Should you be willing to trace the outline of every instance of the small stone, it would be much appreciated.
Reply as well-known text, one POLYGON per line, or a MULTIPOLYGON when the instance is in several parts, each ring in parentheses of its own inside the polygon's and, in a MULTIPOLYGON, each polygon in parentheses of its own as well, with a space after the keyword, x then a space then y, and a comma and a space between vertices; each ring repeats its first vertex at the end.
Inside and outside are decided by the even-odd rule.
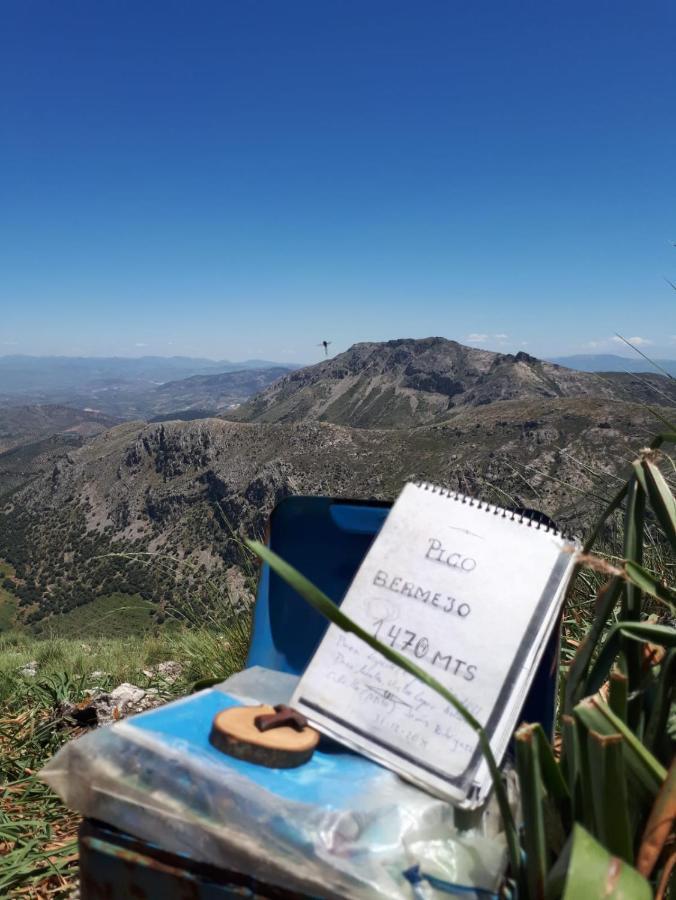
POLYGON ((183 669, 182 664, 176 661, 169 660, 143 670, 143 674, 149 678, 155 678, 159 676, 168 683, 173 683, 181 676, 183 669))
POLYGON ((120 707, 125 707, 137 703, 145 696, 146 692, 144 689, 129 683, 123 683, 110 692, 110 697, 114 704, 120 707))
POLYGON ((38 667, 38 662, 34 660, 25 664, 18 669, 20 674, 26 677, 35 677, 37 673, 38 667))
POLYGON ((176 661, 169 660, 161 663, 157 666, 158 673, 168 681, 173 683, 181 676, 183 669, 182 665, 176 661))

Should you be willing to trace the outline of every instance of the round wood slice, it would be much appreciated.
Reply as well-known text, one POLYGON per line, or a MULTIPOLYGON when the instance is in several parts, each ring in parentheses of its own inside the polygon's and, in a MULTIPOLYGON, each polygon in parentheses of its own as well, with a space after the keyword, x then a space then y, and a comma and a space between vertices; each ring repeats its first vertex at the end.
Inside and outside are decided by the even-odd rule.
POLYGON ((239 759, 273 768, 291 768, 299 766, 310 759, 319 741, 319 733, 309 726, 303 727, 301 731, 289 726, 283 726, 264 731, 258 729, 255 720, 261 716, 274 715, 276 711, 272 706, 262 705, 253 707, 234 707, 224 710, 216 715, 213 721, 209 739, 211 744, 223 752, 239 759))

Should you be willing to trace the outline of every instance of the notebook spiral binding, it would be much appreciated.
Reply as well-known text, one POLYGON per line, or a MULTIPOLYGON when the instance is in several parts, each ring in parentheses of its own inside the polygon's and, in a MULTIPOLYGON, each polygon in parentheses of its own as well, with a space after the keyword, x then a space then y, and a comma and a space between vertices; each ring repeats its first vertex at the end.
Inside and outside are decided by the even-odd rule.
POLYGON ((423 481, 417 481, 413 484, 420 489, 439 495, 511 521, 515 521, 519 524, 524 524, 537 530, 571 542, 577 542, 575 536, 564 532, 557 528, 550 525, 549 521, 544 522, 537 518, 538 512, 533 510, 529 516, 525 511, 512 510, 501 507, 481 499, 472 498, 460 492, 423 481))

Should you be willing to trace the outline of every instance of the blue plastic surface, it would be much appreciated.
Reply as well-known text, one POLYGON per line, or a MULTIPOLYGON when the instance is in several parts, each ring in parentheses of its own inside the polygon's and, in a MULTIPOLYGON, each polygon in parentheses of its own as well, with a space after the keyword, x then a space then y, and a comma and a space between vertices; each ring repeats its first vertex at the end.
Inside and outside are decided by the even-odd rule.
MULTIPOLYGON (((345 502, 322 497, 290 497, 280 502, 271 516, 269 547, 305 575, 335 602, 340 604, 361 562, 389 512, 390 504, 345 502)), ((282 579, 263 565, 257 595, 253 623, 253 631, 247 666, 258 665, 295 674, 302 674, 326 630, 326 621, 306 604, 282 579)))
POLYGON ((223 709, 241 705, 241 700, 234 698, 219 690, 210 689, 197 693, 181 703, 175 703, 131 719, 129 725, 147 732, 171 745, 180 739, 187 753, 208 757, 211 762, 230 772, 244 776, 272 794, 287 800, 330 809, 349 808, 353 797, 358 797, 365 781, 376 776, 381 769, 376 763, 330 742, 323 742, 307 763, 297 769, 272 769, 225 755, 209 743, 209 734, 214 716, 223 709))

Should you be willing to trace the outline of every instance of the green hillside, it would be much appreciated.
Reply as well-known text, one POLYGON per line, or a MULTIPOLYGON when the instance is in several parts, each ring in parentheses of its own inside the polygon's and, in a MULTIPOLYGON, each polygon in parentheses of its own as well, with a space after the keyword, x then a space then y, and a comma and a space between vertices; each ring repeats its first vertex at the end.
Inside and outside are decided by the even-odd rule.
POLYGON ((0 633, 7 631, 14 626, 14 622, 18 604, 15 596, 8 588, 7 583, 14 575, 14 569, 10 564, 0 559, 0 633))
POLYGON ((154 605, 145 600, 138 594, 129 595, 117 592, 99 597, 64 614, 54 616, 41 620, 34 629, 36 635, 70 638, 76 638, 85 635, 89 638, 121 638, 139 635, 149 631, 153 624, 154 605))

